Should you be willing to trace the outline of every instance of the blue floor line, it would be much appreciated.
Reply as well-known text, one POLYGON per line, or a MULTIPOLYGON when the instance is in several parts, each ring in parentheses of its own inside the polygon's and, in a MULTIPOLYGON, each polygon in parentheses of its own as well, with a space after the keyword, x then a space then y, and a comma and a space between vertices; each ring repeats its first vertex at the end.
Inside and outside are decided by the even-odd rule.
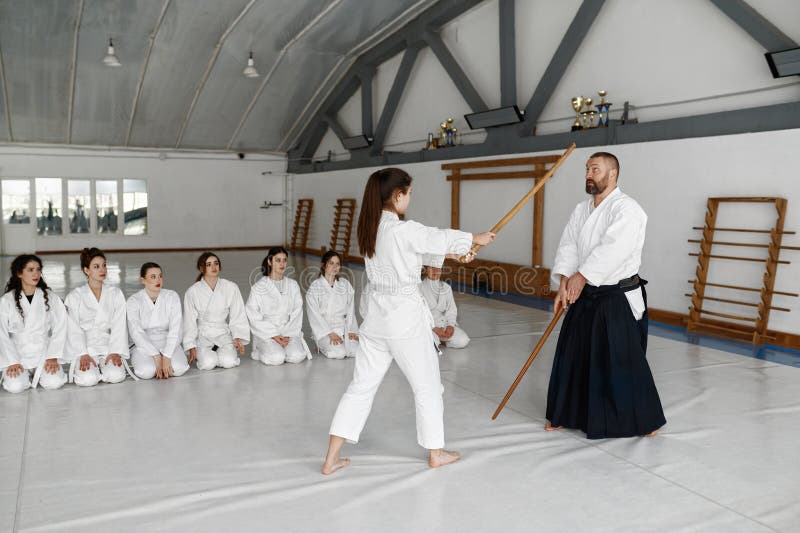
MULTIPOLYGON (((686 328, 680 326, 650 321, 649 334, 677 341, 711 348, 776 363, 800 368, 800 350, 771 345, 755 346, 744 342, 687 332, 686 328)), ((545 299, 511 293, 506 293, 476 289, 464 284, 455 282, 447 282, 458 292, 533 308, 553 312, 553 301, 545 299)), ((363 270, 364 266, 358 263, 347 262, 347 266, 363 270)))

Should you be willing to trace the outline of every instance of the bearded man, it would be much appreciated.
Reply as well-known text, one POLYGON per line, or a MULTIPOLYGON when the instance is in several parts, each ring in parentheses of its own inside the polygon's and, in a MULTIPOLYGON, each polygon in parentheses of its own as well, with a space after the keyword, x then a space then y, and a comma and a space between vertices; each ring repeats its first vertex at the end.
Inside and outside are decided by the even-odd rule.
POLYGON ((666 422, 658 393, 646 357, 648 320, 645 281, 638 276, 645 235, 647 216, 639 204, 618 188, 619 162, 613 154, 597 151, 586 163, 585 190, 591 197, 577 205, 561 237, 552 271, 553 281, 559 284, 554 311, 567 308, 558 341, 548 389, 545 430, 552 431, 563 427, 583 430, 589 439, 615 437, 652 436, 666 422))

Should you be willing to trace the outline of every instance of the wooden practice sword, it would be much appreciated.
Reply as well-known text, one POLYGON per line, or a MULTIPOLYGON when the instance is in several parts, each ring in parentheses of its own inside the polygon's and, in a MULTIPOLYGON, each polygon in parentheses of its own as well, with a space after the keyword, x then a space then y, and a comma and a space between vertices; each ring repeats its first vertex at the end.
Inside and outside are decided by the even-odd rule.
POLYGON ((558 321, 562 315, 565 307, 561 307, 555 315, 548 326, 531 354, 514 381, 496 410, 492 416, 492 420, 496 419, 499 414, 505 406, 508 401, 543 346, 558 321))
MULTIPOLYGON (((573 142, 547 172, 523 198, 489 231, 495 234, 499 232, 545 184, 553 175, 556 170, 571 153, 576 148, 576 144, 573 142)), ((478 244, 474 244, 469 252, 474 255, 483 247, 478 244)), ((466 263, 466 255, 459 257, 459 262, 466 263)))

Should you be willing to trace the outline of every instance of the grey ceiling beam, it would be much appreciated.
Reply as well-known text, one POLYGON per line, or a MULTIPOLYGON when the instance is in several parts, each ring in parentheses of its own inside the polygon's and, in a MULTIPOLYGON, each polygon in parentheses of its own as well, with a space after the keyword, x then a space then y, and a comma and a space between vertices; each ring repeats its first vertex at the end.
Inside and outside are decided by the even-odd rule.
POLYGON ((375 68, 364 68, 359 74, 361 93, 361 102, 362 134, 368 137, 373 137, 373 81, 375 72, 375 68))
POLYGON ((428 31, 423 34, 424 41, 428 44, 467 103, 473 112, 486 111, 488 107, 450 51, 439 35, 430 31, 428 31))
MULTIPOLYGON (((456 17, 482 2, 484 0, 440 0, 412 19, 403 27, 403 31, 396 31, 371 48, 363 52, 336 84, 329 94, 337 93, 347 81, 349 77, 355 75, 358 69, 366 65, 376 67, 396 55, 404 51, 406 47, 406 40, 412 37, 416 40, 422 39, 423 27, 435 31, 456 17)), ((279 146, 280 148, 287 146, 292 147, 302 143, 308 131, 302 130, 297 136, 293 133, 298 124, 303 123, 310 125, 314 121, 305 119, 301 120, 306 111, 304 110, 289 130, 279 146)), ((315 107, 329 111, 324 102, 315 107)), ((290 154, 295 151, 290 149, 290 154)))
POLYGON ((593 23, 605 0, 583 0, 583 1, 546 69, 525 109, 525 121, 522 127, 522 133, 530 134, 545 107, 560 81, 565 71, 576 53, 593 23))
POLYGON ((375 131, 372 148, 372 152, 375 153, 382 151, 386 136, 399 104, 414 65, 420 50, 419 43, 407 46, 402 59, 377 125, 375 131))
POLYGON ((263 93, 266 86, 269 82, 279 66, 288 50, 297 42, 321 20, 341 3, 343 0, 334 0, 318 14, 296 34, 283 46, 270 69, 264 77, 256 92, 253 96, 238 124, 227 145, 226 149, 230 150, 238 137, 244 125, 248 119, 253 109, 263 93))
POLYGON ((794 48, 799 45, 743 0, 710 0, 714 5, 745 31, 766 50, 772 52, 790 48, 794 48))
POLYGON ((454 160, 465 158, 564 150, 573 141, 581 148, 597 146, 609 146, 636 143, 781 130, 800 128, 800 101, 781 104, 669 119, 642 123, 621 125, 613 120, 609 127, 537 136, 508 136, 504 138, 489 139, 483 144, 462 145, 440 150, 424 150, 402 153, 386 153, 369 157, 330 162, 319 161, 306 164, 290 159, 288 171, 292 173, 308 173, 391 165, 408 164, 429 161, 454 160))
MULTIPOLYGON (((406 21, 411 20, 430 5, 435 4, 437 0, 419 0, 407 9, 397 17, 388 22, 378 30, 359 43, 338 60, 301 111, 278 145, 276 150, 281 150, 287 146, 292 146, 291 141, 296 139, 294 135, 299 125, 305 123, 307 115, 316 113, 321 106, 320 102, 325 100, 330 93, 337 87, 345 75, 352 73, 351 68, 355 63, 360 54, 372 47, 374 43, 387 38, 404 26, 406 21)), ((363 67, 363 62, 358 64, 363 67)), ((370 66, 374 69, 375 65, 370 66)))
POLYGON ((168 8, 172 0, 164 0, 161 11, 154 28, 149 36, 147 48, 134 95, 124 146, 128 146, 131 136, 142 88, 155 40, 165 17, 168 8))
POLYGON ((183 137, 197 102, 203 89, 204 88, 216 62, 222 47, 227 38, 252 7, 257 0, 250 0, 244 7, 237 16, 228 26, 218 40, 213 50, 204 72, 197 86, 188 110, 183 121, 176 141, 175 148, 179 148, 183 137))
POLYGON ((350 137, 345 129, 337 119, 334 115, 326 114, 323 118, 324 121, 342 143, 344 142, 344 139, 350 137))
POLYGON ((74 107, 74 102, 75 84, 77 73, 77 59, 79 40, 79 35, 84 6, 84 0, 79 0, 77 10, 77 14, 74 32, 72 53, 70 69, 70 75, 68 100, 67 143, 71 143, 72 128, 74 107))
POLYGON ((329 125, 325 120, 321 119, 315 121, 311 128, 309 136, 305 140, 299 151, 301 156, 305 160, 311 160, 315 152, 322 140, 329 126, 329 125))
POLYGON ((9 137, 9 141, 14 141, 11 116, 11 111, 9 106, 8 89, 8 85, 5 74, 5 70, 2 49, 0 46, 0 85, 2 89, 3 100, 9 137))
POLYGON ((500 63, 500 82, 501 106, 511 106, 517 104, 515 37, 515 0, 499 0, 499 41, 500 63))

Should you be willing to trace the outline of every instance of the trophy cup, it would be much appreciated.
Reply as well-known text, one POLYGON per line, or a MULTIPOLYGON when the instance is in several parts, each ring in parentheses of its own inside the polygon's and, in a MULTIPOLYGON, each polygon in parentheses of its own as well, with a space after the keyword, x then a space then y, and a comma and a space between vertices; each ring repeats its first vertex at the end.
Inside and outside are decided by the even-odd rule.
POLYGON ((598 127, 607 127, 609 124, 609 113, 610 107, 612 103, 606 101, 605 97, 608 93, 604 90, 599 90, 598 94, 601 98, 601 102, 595 106, 598 108, 599 120, 598 127))
POLYGON ((592 98, 588 98, 584 97, 584 105, 586 110, 581 112, 582 118, 583 128, 587 129, 593 127, 590 121, 590 115, 592 102, 592 98))
POLYGON ((572 131, 578 130, 582 128, 581 121, 581 109, 583 108, 584 100, 582 96, 575 96, 571 100, 572 107, 576 114, 575 120, 572 126, 572 131))

